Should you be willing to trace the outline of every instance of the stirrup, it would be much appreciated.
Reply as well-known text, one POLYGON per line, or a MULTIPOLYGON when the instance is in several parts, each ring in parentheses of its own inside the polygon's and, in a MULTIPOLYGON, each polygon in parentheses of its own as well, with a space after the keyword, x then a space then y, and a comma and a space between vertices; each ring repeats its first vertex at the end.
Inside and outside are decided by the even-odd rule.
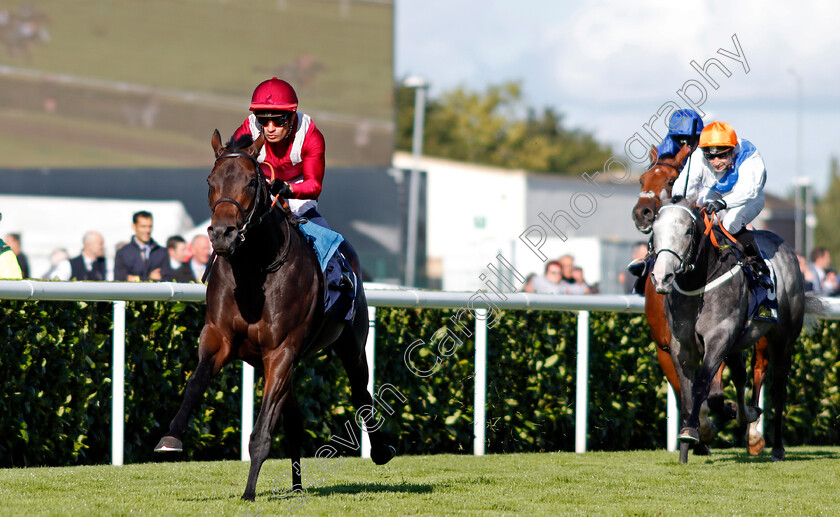
POLYGON ((355 290, 355 286, 353 280, 348 272, 342 271, 340 280, 338 286, 338 290, 344 292, 352 292, 355 290))

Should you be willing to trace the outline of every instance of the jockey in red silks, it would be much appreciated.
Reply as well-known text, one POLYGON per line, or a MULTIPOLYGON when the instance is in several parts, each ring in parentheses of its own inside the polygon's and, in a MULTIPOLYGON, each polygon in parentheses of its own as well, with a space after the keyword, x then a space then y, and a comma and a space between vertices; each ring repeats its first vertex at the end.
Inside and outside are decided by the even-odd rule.
MULTIPOLYGON (((327 221, 317 210, 317 201, 322 189, 325 166, 325 139, 309 115, 298 112, 298 98, 294 89, 288 82, 275 77, 258 84, 252 95, 250 109, 251 113, 234 133, 234 141, 243 135, 250 135, 255 141, 262 133, 265 143, 257 159, 266 178, 273 181, 271 185, 272 194, 288 200, 289 208, 294 215, 329 229, 327 221)), ((350 262, 358 259, 345 240, 338 248, 350 262)), ((341 289, 353 291, 353 281, 349 275, 342 274, 341 289)))
POLYGON ((251 113, 234 133, 233 140, 248 133, 255 141, 262 133, 266 140, 258 158, 264 175, 270 180, 278 178, 272 193, 288 200, 291 211, 296 217, 304 217, 322 226, 329 227, 325 220, 317 211, 317 201, 322 189, 325 165, 325 139, 308 114, 297 113, 298 99, 292 85, 275 77, 259 84, 253 92, 250 108, 251 113))

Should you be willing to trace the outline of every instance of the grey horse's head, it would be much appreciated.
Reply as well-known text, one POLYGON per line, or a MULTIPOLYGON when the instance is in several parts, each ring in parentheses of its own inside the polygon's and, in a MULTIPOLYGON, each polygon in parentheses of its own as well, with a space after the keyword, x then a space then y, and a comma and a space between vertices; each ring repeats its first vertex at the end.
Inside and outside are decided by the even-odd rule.
POLYGON ((675 279, 679 274, 689 271, 693 266, 691 262, 694 258, 692 256, 695 228, 697 216, 691 208, 694 203, 681 200, 675 203, 663 205, 658 214, 653 226, 653 244, 657 254, 654 266, 651 273, 651 278, 656 291, 661 294, 667 294, 671 292, 675 279))

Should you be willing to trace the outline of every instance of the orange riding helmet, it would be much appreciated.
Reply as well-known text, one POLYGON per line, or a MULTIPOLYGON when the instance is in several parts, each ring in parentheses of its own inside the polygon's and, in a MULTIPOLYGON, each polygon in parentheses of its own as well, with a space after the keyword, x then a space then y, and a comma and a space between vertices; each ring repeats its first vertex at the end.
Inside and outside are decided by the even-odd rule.
POLYGON ((274 78, 264 81, 257 86, 253 93, 251 101, 250 111, 264 110, 277 111, 296 111, 298 104, 298 99, 294 88, 287 82, 274 77, 274 78))
POLYGON ((737 136, 731 125, 725 122, 715 121, 705 127, 702 131, 700 135, 699 147, 704 148, 718 148, 721 150, 713 149, 709 149, 713 152, 719 152, 727 148, 733 148, 738 144, 737 136))

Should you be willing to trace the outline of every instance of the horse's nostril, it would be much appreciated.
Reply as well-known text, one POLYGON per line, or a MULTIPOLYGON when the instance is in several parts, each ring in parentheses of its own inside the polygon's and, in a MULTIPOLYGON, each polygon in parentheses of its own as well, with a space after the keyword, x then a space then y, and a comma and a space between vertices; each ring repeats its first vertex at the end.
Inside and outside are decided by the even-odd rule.
POLYGON ((236 227, 231 225, 226 227, 224 232, 224 236, 227 237, 236 231, 236 227))

